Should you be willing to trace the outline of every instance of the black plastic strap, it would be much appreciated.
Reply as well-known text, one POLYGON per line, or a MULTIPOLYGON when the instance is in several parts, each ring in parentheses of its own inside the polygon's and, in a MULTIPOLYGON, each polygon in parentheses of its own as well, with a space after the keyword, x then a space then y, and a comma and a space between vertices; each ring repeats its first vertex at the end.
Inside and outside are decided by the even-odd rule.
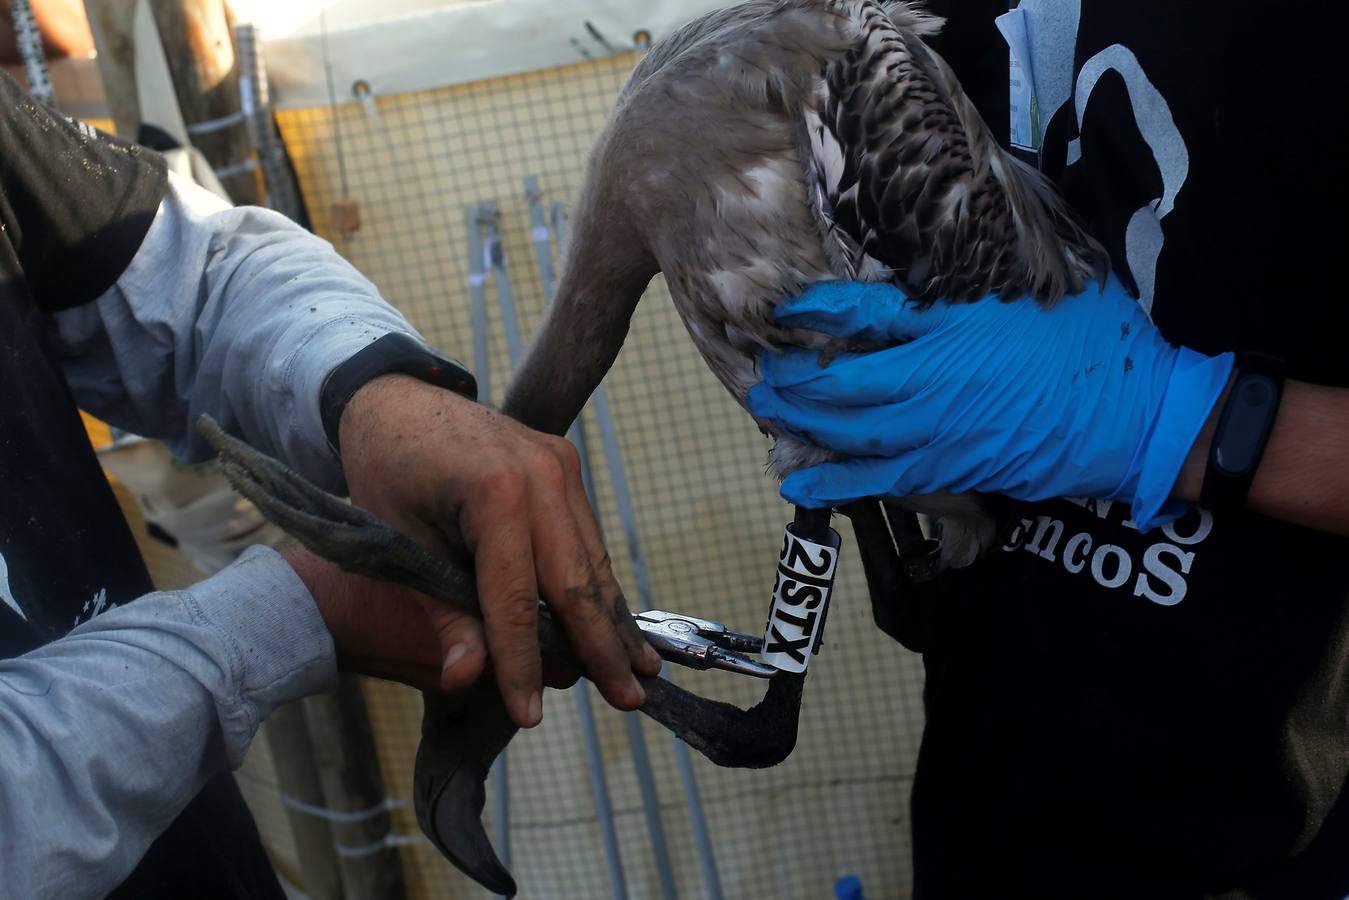
POLYGON ((331 372, 324 384, 320 397, 320 413, 326 435, 334 450, 339 449, 338 428, 345 406, 360 388, 378 376, 393 373, 406 374, 428 383, 451 390, 473 400, 477 399, 477 385, 474 376, 458 361, 432 350, 411 335, 404 333, 391 333, 383 336, 358 352, 331 372))
POLYGON ((1221 414, 1210 448, 1207 467, 1201 491, 1201 504, 1216 511, 1236 510, 1243 507, 1273 428, 1281 400, 1286 364, 1277 357, 1255 353, 1243 353, 1238 356, 1236 377, 1221 414))

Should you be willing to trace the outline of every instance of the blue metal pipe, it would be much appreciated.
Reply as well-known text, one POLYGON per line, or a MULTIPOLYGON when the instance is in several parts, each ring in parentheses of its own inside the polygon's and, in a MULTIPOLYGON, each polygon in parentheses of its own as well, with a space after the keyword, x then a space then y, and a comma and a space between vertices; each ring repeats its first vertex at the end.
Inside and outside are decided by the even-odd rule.
MULTIPOLYGON (((636 517, 623 464, 614 417, 609 405, 605 389, 601 383, 592 395, 591 400, 599 429, 616 505, 629 553, 638 599, 639 610, 654 609, 654 592, 641 543, 636 517)), ((713 848, 688 747, 676 737, 673 741, 674 756, 682 785, 705 889, 710 900, 722 900, 723 896, 713 848)), ((560 247, 565 233, 565 209, 560 203, 553 206, 554 231, 558 234, 560 247)), ((630 740, 642 741, 639 722, 635 714, 628 714, 630 740)), ((646 788, 639 779, 645 804, 647 800, 646 788)), ((646 759, 645 746, 642 742, 641 758, 646 759)), ((634 760, 639 756, 634 745, 634 760)), ((653 798, 655 790, 653 783, 650 788, 653 798)))
MULTIPOLYGON (((488 345, 488 328, 485 291, 486 273, 482 237, 485 214, 490 215, 495 209, 490 203, 468 208, 466 219, 469 258, 468 262, 473 336, 474 368, 480 392, 479 397, 485 403, 491 401, 490 360, 488 345)), ((509 870, 511 863, 508 765, 507 754, 504 750, 494 762, 489 774, 489 781, 492 804, 494 847, 503 865, 509 870)))
POLYGON ((485 290, 486 271, 484 266, 480 206, 468 207, 466 215, 468 254, 468 281, 470 294, 473 341, 473 367, 479 390, 479 398, 485 403, 491 403, 490 363, 485 290))
MULTIPOLYGON (((626 882, 598 736, 588 685, 582 680, 571 689, 577 709, 594 801, 613 897, 617 900, 627 900, 626 882)), ((538 182, 536 176, 528 176, 523 180, 530 212, 532 232, 540 278, 545 302, 551 303, 555 285, 550 239, 551 235, 540 204, 538 182)), ((578 418, 569 431, 568 437, 577 448, 585 493, 592 507, 596 506, 593 481, 583 426, 578 418)))

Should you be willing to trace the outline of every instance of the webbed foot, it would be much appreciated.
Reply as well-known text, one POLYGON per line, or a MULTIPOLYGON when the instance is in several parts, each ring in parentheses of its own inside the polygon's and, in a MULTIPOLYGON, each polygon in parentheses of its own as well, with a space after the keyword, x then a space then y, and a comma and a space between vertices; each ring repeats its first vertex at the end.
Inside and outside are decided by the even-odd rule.
POLYGON ((414 807, 419 825, 428 838, 456 867, 493 893, 513 898, 517 891, 516 883, 498 857, 487 836, 481 817, 486 797, 485 785, 491 765, 517 731, 494 684, 483 680, 465 699, 457 700, 425 693, 422 736, 415 760, 413 784, 414 807))

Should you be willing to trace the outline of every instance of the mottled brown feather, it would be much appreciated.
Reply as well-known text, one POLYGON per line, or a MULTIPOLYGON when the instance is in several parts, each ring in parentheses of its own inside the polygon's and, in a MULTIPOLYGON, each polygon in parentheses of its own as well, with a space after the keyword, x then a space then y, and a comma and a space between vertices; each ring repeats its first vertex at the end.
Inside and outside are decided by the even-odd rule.
MULTIPOLYGON (((656 45, 634 70, 590 159, 557 299, 511 400, 529 410, 528 385, 564 376, 577 410, 619 349, 594 337, 621 340, 641 286, 657 269, 664 273, 677 310, 710 369, 739 401, 758 379, 757 358, 780 347, 804 347, 832 354, 859 346, 816 333, 774 324, 772 307, 814 282, 840 278, 894 283, 920 302, 960 302, 996 293, 1007 301, 1026 295, 1046 304, 1104 274, 1106 257, 1042 177, 1000 149, 944 62, 921 41, 942 24, 914 3, 867 0, 752 0, 698 19, 656 45), (593 363, 558 374, 563 346, 581 339, 603 347, 593 363)), ((772 466, 780 476, 830 457, 823 450, 780 436, 772 453, 772 466)), ((979 524, 973 545, 990 542, 991 530, 979 524)), ((966 545, 955 556, 966 562, 974 553, 966 545)), ((567 421, 568 404, 551 417, 567 421)))

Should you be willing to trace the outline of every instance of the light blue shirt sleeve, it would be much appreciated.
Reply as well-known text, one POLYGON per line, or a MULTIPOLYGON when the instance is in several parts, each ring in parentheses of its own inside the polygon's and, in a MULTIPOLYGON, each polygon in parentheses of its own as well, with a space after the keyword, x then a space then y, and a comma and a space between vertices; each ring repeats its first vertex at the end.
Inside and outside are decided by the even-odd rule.
POLYGON ((417 335, 403 316, 379 296, 377 289, 326 242, 276 213, 255 207, 233 207, 193 183, 170 172, 167 194, 137 254, 116 284, 95 303, 56 313, 52 323, 66 378, 82 408, 123 430, 165 441, 178 457, 198 461, 211 453, 194 428, 198 415, 209 412, 225 428, 329 490, 345 492, 339 461, 328 445, 319 414, 319 390, 330 371, 376 338, 396 330, 417 335))
MULTIPOLYGON (((282 703, 334 687, 336 671, 332 642, 308 593, 291 568, 273 551, 254 547, 227 569, 186 591, 152 594, 96 617, 65 637, 21 658, 0 662, 0 898, 101 897, 124 879, 154 839, 214 774, 238 765, 261 720, 282 703)), ((252 207, 233 208, 189 181, 170 174, 167 193, 141 246, 123 275, 97 302, 57 313, 50 326, 68 383, 82 408, 127 431, 164 440, 180 458, 201 459, 210 453, 193 426, 201 412, 330 490, 344 491, 341 465, 326 441, 319 414, 319 389, 330 371, 366 344, 391 331, 415 332, 370 283, 323 241, 275 213, 252 207)))
POLYGON ((280 705, 336 686, 335 648, 312 599, 290 566, 270 548, 254 547, 227 569, 187 590, 151 594, 95 617, 62 639, 0 665, 0 897, 24 899, 102 897, 127 877, 146 849, 214 774, 239 764, 260 722, 280 705))

